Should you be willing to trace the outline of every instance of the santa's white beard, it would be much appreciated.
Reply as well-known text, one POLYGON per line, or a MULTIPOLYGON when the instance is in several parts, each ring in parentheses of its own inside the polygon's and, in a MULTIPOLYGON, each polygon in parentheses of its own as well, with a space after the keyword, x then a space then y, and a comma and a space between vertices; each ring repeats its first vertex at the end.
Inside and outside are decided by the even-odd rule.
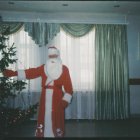
POLYGON ((61 76, 62 72, 62 62, 60 58, 49 58, 47 61, 47 63, 46 68, 48 77, 49 77, 53 80, 55 80, 59 78, 61 76))

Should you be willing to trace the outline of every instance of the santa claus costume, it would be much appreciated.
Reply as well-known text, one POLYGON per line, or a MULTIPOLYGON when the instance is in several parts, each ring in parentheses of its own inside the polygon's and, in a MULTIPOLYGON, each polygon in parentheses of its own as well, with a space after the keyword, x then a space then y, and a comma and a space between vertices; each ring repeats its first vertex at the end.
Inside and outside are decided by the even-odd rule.
POLYGON ((53 47, 49 47, 48 50, 48 55, 57 55, 59 56, 56 60, 56 58, 48 58, 46 64, 44 64, 36 68, 30 68, 30 69, 14 71, 10 70, 6 70, 4 71, 4 75, 9 77, 13 76, 17 76, 18 80, 33 79, 39 77, 43 78, 42 79, 42 85, 41 83, 42 89, 39 105, 39 111, 38 115, 37 126, 35 134, 35 136, 40 137, 63 137, 64 135, 64 113, 65 109, 70 102, 71 102, 73 90, 70 76, 68 68, 64 65, 63 66, 60 57, 59 50, 57 48, 53 47), (62 88, 64 88, 64 93, 62 89, 62 88))

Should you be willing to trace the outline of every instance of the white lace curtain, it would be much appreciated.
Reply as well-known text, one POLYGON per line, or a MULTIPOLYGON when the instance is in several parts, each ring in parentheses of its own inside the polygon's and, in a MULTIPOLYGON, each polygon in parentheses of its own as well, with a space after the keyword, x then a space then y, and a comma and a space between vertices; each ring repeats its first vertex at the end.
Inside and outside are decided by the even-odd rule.
MULTIPOLYGON (((95 32, 94 27, 88 34, 82 37, 78 38, 73 37, 68 34, 61 29, 60 28, 60 33, 57 34, 57 35, 47 46, 51 46, 54 45, 60 49, 60 53, 62 60, 63 64, 67 65, 69 69, 72 80, 72 82, 74 90, 73 98, 72 102, 66 110, 66 114, 65 115, 66 119, 94 119, 95 103, 94 99, 95 97, 95 58, 95 49, 94 44, 95 32)), ((18 61, 17 65, 13 65, 9 66, 14 70, 19 69, 26 69, 30 67, 36 67, 46 62, 47 47, 45 46, 43 47, 38 47, 34 42, 22 28, 20 31, 10 36, 10 43, 14 42, 16 47, 17 47, 17 55, 18 61)), ((42 79, 38 78, 33 80, 27 81, 28 83, 27 87, 23 92, 22 97, 24 101, 24 105, 22 102, 19 102, 20 98, 21 97, 17 97, 14 102, 15 107, 22 106, 26 107, 30 104, 34 104, 34 103, 39 101, 39 97, 41 90, 41 80, 42 79), (28 91, 30 94, 30 102, 27 97, 28 95, 29 97, 28 91)), ((34 120, 38 117, 35 115, 34 120)))
MULTIPOLYGON (((10 66, 13 70, 22 69, 26 69, 36 67, 44 63, 45 63, 46 59, 45 61, 46 52, 47 50, 45 46, 43 47, 38 47, 28 34, 28 33, 24 31, 24 28, 21 29, 21 30, 11 35, 10 34, 9 41, 9 45, 13 43, 14 42, 16 49, 17 53, 16 57, 18 60, 16 64, 10 66)), ((39 78, 28 81, 30 80, 25 81, 28 83, 27 88, 23 91, 26 91, 26 93, 29 89, 32 92, 40 92, 41 90, 41 80, 42 79, 39 78), (30 82, 30 86, 29 84, 30 82)))
POLYGON ((52 46, 53 45, 59 48, 63 64, 67 65, 69 69, 71 77, 74 90, 72 103, 69 106, 66 110, 66 115, 65 115, 67 119, 93 119, 95 114, 94 112, 95 110, 95 48, 94 44, 95 34, 95 30, 94 28, 87 34, 81 37, 75 37, 71 36, 67 33, 61 28, 59 33, 57 35, 48 45, 48 46, 52 46))

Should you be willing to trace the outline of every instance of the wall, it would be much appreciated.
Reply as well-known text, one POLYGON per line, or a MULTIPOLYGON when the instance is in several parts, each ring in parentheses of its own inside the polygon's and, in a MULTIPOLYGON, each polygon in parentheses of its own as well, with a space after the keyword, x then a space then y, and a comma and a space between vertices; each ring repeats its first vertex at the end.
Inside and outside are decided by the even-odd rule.
MULTIPOLYGON (((138 33, 140 33, 140 16, 129 16, 128 19, 129 22, 127 30, 128 30, 128 51, 129 67, 129 78, 140 78, 140 54, 138 57, 138 53, 140 53, 138 50, 140 47, 138 41, 138 33)), ((130 112, 132 116, 140 116, 140 85, 130 85, 130 112)), ((140 41, 140 36, 139 39, 140 41)))
MULTIPOLYGON (((12 12, 10 13, 6 11, 1 11, 1 15, 2 15, 4 21, 16 21, 31 22, 36 21, 45 22, 66 23, 70 22, 75 23, 84 23, 103 24, 101 23, 108 24, 127 24, 128 26, 128 49, 129 69, 129 78, 140 78, 140 55, 138 58, 138 32, 140 32, 140 16, 131 16, 121 15, 115 14, 117 15, 109 14, 99 14, 91 13, 87 15, 87 14, 80 13, 80 17, 79 14, 79 13, 73 15, 69 13, 67 14, 62 13, 52 14, 39 15, 38 13, 26 13, 12 12), (37 18, 40 17, 40 19, 37 18)), ((130 85, 130 112, 132 116, 135 115, 140 115, 140 85, 130 85)))

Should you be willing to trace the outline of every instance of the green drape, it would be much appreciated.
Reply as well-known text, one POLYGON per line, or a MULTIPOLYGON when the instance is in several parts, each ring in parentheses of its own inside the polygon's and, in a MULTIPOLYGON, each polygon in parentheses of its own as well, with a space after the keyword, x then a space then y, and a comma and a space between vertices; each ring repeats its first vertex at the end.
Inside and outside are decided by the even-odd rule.
POLYGON ((60 32, 60 25, 64 30, 65 31, 73 36, 78 37, 84 36, 86 34, 93 28, 93 25, 91 24, 65 24, 49 23, 24 23, 24 29, 27 33, 28 31, 29 37, 30 35, 37 45, 38 44, 39 46, 43 46, 49 43, 49 41, 53 39, 56 34, 60 32))
POLYGON ((52 40, 55 35, 59 32, 60 32, 60 26, 59 24, 51 23, 24 23, 24 29, 27 33, 28 31, 29 37, 30 35, 37 45, 38 44, 40 46, 44 46, 51 40, 52 40))
POLYGON ((8 27, 9 29, 8 35, 11 34, 12 34, 18 31, 23 25, 23 23, 19 22, 0 22, 0 33, 1 33, 5 32, 8 27))
POLYGON ((95 115, 97 120, 107 120, 124 119, 129 117, 129 96, 128 75, 128 55, 127 34, 127 29, 126 25, 95 25, 95 32, 96 36, 95 37, 96 65, 96 72, 95 80, 96 78, 95 87, 95 92, 96 90, 95 97, 96 104, 95 111, 95 115))
POLYGON ((77 24, 71 23, 73 24, 61 24, 61 26, 63 29, 65 31, 71 35, 76 37, 80 37, 83 36, 89 32, 94 26, 93 24, 77 24))

